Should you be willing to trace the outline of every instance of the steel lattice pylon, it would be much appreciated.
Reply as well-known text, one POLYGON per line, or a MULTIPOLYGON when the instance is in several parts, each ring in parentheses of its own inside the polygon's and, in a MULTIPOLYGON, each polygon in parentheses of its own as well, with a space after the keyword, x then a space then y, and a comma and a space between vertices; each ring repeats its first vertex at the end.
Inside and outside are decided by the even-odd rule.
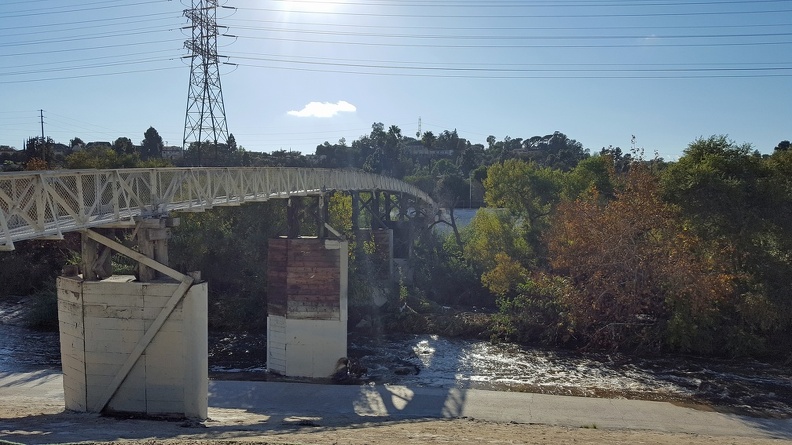
POLYGON ((185 48, 190 51, 191 67, 183 143, 183 149, 187 149, 190 143, 208 141, 215 144, 227 142, 228 134, 219 69, 219 56, 217 52, 218 25, 216 19, 218 0, 192 0, 192 8, 184 11, 184 15, 191 23, 192 39, 185 41, 185 48))

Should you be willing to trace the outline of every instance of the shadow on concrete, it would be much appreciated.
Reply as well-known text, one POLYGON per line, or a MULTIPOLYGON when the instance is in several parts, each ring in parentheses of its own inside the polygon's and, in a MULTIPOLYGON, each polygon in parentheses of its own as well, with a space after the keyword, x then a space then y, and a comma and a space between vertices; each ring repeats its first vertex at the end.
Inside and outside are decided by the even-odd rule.
POLYGON ((59 380, 62 373, 60 369, 41 369, 28 372, 16 372, 0 371, 0 388, 4 395, 10 395, 16 393, 23 394, 27 391, 31 390, 35 390, 40 386, 45 385, 51 382, 55 379, 59 380))

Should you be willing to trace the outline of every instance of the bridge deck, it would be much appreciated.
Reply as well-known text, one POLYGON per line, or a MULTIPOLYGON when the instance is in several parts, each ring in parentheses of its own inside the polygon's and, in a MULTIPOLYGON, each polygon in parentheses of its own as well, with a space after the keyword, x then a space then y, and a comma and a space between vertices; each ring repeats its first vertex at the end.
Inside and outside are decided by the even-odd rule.
POLYGON ((171 211, 202 211, 220 205, 232 205, 293 196, 317 195, 329 191, 368 191, 375 190, 407 194, 433 205, 431 198, 419 189, 396 179, 352 170, 293 168, 158 168, 152 169, 81 170, 0 173, 0 250, 12 250, 16 241, 47 237, 60 237, 63 233, 132 219, 138 216, 146 217, 164 215, 171 211))

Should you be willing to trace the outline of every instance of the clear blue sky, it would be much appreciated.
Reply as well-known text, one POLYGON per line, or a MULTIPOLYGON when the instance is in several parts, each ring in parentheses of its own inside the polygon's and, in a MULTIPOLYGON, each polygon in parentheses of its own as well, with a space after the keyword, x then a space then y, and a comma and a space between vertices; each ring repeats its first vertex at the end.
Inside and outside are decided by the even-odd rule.
MULTIPOLYGON (((219 52, 230 64, 221 66, 221 75, 228 126, 240 145, 251 151, 296 150, 308 154, 324 141, 353 140, 369 132, 373 122, 399 126, 405 135, 415 136, 420 116, 423 131, 455 130, 474 143, 485 143, 486 136, 524 138, 561 131, 593 151, 611 145, 629 149, 631 134, 645 151, 674 161, 696 137, 723 134, 767 153, 781 140, 792 138, 792 0, 335 0, 310 2, 294 0, 227 0, 218 12, 218 23, 223 26, 219 52)), ((184 3, 162 0, 2 0, 0 12, 0 144, 20 148, 26 137, 40 135, 39 110, 44 109, 45 135, 65 144, 76 135, 85 141, 112 141, 123 135, 138 143, 149 126, 154 126, 169 145, 182 145, 190 66, 186 65, 184 3)))

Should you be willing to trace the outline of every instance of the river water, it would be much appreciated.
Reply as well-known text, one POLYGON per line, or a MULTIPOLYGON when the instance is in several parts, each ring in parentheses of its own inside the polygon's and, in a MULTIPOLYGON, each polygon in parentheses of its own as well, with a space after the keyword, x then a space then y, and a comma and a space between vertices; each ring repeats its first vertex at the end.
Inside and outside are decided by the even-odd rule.
MULTIPOLYGON (((527 348, 512 344, 493 344, 487 341, 452 339, 434 335, 389 335, 377 338, 365 338, 351 334, 347 354, 367 370, 361 381, 378 384, 383 383, 446 388, 470 388, 593 397, 612 397, 664 401, 762 416, 779 417, 792 417, 792 371, 789 367, 745 359, 736 361, 677 356, 638 358, 618 354, 588 353, 527 348)), ((210 370, 213 378, 271 379, 266 374, 265 336, 252 334, 215 334, 210 340, 210 370)))
MULTIPOLYGON (((367 369, 361 382, 448 388, 470 388, 595 397, 612 397, 668 401, 753 415, 775 417, 792 417, 792 370, 787 366, 769 364, 753 360, 716 360, 676 356, 637 358, 618 354, 584 353, 526 348, 510 344, 494 344, 484 341, 451 339, 433 335, 390 335, 377 338, 366 338, 352 334, 349 341, 348 355, 367 369)), ((210 377, 217 379, 273 379, 266 371, 266 338, 264 334, 229 334, 211 333, 209 343, 210 377)), ((32 331, 20 326, 0 324, 0 373, 60 368, 58 333, 32 331)))

